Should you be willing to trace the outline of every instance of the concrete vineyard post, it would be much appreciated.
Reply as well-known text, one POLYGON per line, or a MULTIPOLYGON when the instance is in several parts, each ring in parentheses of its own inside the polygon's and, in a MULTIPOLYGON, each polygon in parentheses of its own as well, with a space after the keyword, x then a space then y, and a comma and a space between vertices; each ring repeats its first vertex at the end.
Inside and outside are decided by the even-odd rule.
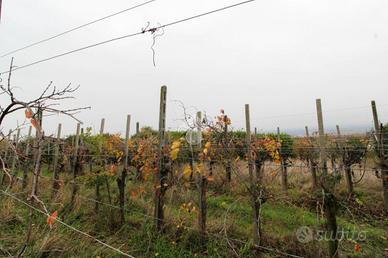
POLYGON ((128 162, 129 148, 128 143, 129 139, 130 127, 131 116, 129 115, 127 115, 126 126, 125 142, 124 161, 124 168, 127 169, 128 169, 128 162))
POLYGON ((305 126, 305 131, 306 137, 310 137, 309 130, 308 126, 305 126))

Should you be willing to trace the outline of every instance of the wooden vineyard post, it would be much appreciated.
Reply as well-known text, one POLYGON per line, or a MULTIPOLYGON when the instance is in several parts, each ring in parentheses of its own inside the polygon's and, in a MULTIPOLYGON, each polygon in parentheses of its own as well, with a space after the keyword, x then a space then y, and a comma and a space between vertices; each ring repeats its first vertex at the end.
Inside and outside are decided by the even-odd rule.
POLYGON ((140 126, 139 122, 136 122, 136 134, 139 134, 140 132, 140 126))
MULTIPOLYGON (((287 193, 288 184, 287 181, 287 167, 285 162, 286 162, 283 157, 284 156, 283 154, 282 145, 279 150, 280 157, 281 175, 281 187, 283 192, 286 193, 287 193)), ((277 127, 277 140, 281 145, 282 143, 282 142, 280 134, 280 129, 281 128, 277 127)), ((290 150, 285 150, 288 151, 290 150)))
POLYGON ((250 114, 249 105, 250 104, 246 104, 245 107, 246 131, 246 140, 247 150, 248 168, 249 172, 250 190, 251 198, 253 213, 252 212, 253 218, 253 245, 257 247, 260 243, 261 234, 260 221, 259 213, 260 209, 260 203, 258 199, 258 193, 257 178, 255 178, 253 171, 254 167, 252 155, 251 142, 250 114))
POLYGON ((164 196, 167 189, 167 183, 166 183, 168 171, 166 165, 166 160, 167 158, 164 150, 166 142, 165 136, 166 118, 166 105, 167 87, 162 85, 161 90, 160 98, 159 127, 159 140, 158 163, 158 172, 155 176, 155 208, 154 213, 156 230, 161 232, 164 221, 164 212, 163 208, 164 204, 164 196))
MULTIPOLYGON (((99 209, 99 203, 101 202, 100 187, 101 183, 99 182, 101 181, 100 178, 97 178, 96 183, 95 190, 96 200, 97 200, 95 203, 95 212, 98 213, 99 209)), ((100 137, 103 137, 105 124, 105 118, 102 118, 101 120, 99 133, 100 137)), ((100 146, 98 146, 99 148, 99 152, 100 156, 99 158, 99 162, 101 166, 103 165, 102 158, 103 160, 102 153, 102 141, 103 139, 101 138, 100 146)), ((98 175, 95 176, 99 177, 98 175)))
POLYGON ((316 105, 317 113, 319 139, 320 155, 320 164, 319 166, 322 173, 322 174, 326 175, 327 173, 327 165, 326 161, 327 157, 325 141, 324 127, 323 124, 323 117, 322 110, 321 99, 317 99, 316 101, 316 105))
POLYGON ((56 195, 60 187, 59 178, 58 163, 60 147, 61 135, 62 125, 60 122, 58 125, 57 131, 57 135, 54 152, 53 169, 53 177, 52 194, 52 198, 56 195))
MULTIPOLYGON (((312 181, 312 188, 313 190, 317 188, 318 184, 317 179, 317 163, 315 160, 308 158, 307 162, 310 170, 311 171, 312 181)), ((305 126, 305 128, 306 138, 312 143, 310 138, 310 135, 308 126, 305 126)), ((311 145, 313 149, 310 151, 315 152, 314 146, 311 143, 311 145)))
POLYGON ((329 236, 334 236, 329 239, 328 244, 329 253, 329 257, 336 258, 338 257, 338 239, 336 238, 337 234, 337 223, 336 219, 337 205, 336 199, 334 195, 334 186, 332 180, 330 180, 327 169, 326 160, 326 146, 324 130, 322 109, 321 100, 317 98, 316 102, 317 116, 319 132, 320 158, 321 181, 322 191, 323 207, 326 220, 326 226, 327 232, 329 236))
POLYGON ((31 142, 32 126, 29 126, 28 135, 26 140, 25 159, 23 173, 22 187, 23 191, 27 186, 28 178, 28 173, 30 165, 30 148, 31 142))
POLYGON ((77 194, 78 188, 76 181, 77 176, 79 168, 78 159, 78 154, 80 135, 80 128, 81 124, 79 123, 77 123, 76 136, 75 134, 74 148, 72 164, 73 185, 71 199, 71 205, 70 203, 71 209, 74 207, 76 194, 77 194))
POLYGON ((386 139, 384 139, 385 135, 384 134, 384 129, 383 125, 379 123, 377 109, 375 101, 371 101, 375 132, 375 137, 377 144, 377 152, 379 159, 379 164, 381 172, 382 186, 383 196, 384 208, 387 212, 388 208, 388 161, 385 157, 384 149, 386 148, 384 143, 386 139))
POLYGON ((20 135, 20 129, 17 129, 17 132, 14 140, 14 144, 15 152, 12 161, 11 168, 12 174, 12 178, 11 187, 12 187, 14 182, 18 180, 17 177, 18 177, 17 164, 19 159, 18 154, 18 147, 20 135))
POLYGON ((127 114, 126 129, 125 140, 124 157, 124 161, 122 173, 120 178, 117 178, 117 182, 119 190, 119 197, 120 211, 120 215, 121 223, 124 224, 125 222, 125 191, 126 179, 128 172, 128 167, 129 157, 128 159, 129 152, 129 148, 128 143, 129 139, 130 125, 131 116, 127 114))
MULTIPOLYGON (((207 181, 207 176, 206 176, 202 173, 200 173, 198 177, 199 203, 199 212, 198 221, 200 236, 200 240, 202 247, 204 247, 206 243, 206 231, 207 209, 207 196, 206 198, 208 179, 207 181)), ((201 112, 197 112, 196 119, 197 130, 198 134, 201 134, 201 126, 202 116, 201 112)), ((201 148, 201 141, 199 144, 199 151, 201 148)))
POLYGON ((254 128, 254 134, 256 138, 257 135, 257 127, 254 128))

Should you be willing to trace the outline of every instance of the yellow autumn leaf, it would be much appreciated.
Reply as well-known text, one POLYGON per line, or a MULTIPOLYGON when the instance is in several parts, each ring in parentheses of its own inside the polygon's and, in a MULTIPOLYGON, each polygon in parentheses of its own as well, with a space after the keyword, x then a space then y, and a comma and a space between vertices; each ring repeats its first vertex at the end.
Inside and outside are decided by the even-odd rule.
POLYGON ((192 173, 191 167, 188 165, 187 164, 184 168, 183 173, 184 178, 188 179, 190 177, 192 173))
POLYGON ((180 148, 181 144, 182 143, 178 140, 179 141, 174 141, 171 147, 172 149, 176 149, 180 148))
POLYGON ((170 152, 170 156, 173 161, 177 159, 179 151, 179 149, 174 149, 170 152))
POLYGON ((202 174, 202 172, 204 171, 204 167, 203 164, 197 164, 195 167, 195 172, 201 174, 202 174))
POLYGON ((205 145, 205 148, 208 149, 211 147, 211 142, 208 141, 205 145))

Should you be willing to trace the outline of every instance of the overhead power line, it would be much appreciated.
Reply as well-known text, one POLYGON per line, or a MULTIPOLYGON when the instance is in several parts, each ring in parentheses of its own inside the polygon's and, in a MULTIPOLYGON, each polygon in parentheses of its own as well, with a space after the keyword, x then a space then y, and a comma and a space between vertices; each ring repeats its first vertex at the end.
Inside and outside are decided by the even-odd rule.
POLYGON ((2 58, 26 49, 40 44, 51 40, 80 29, 96 23, 110 18, 118 15, 135 9, 148 4, 157 0, 149 0, 149 1, 139 4, 111 14, 100 18, 81 25, 75 27, 67 30, 65 31, 49 37, 38 41, 27 45, 23 47, 7 52, 0 56, 2 58))
MULTIPOLYGON (((227 6, 207 12, 186 18, 172 22, 152 28, 144 29, 138 32, 125 35, 96 43, 89 45, 76 49, 59 54, 46 58, 38 60, 28 64, 20 66, 14 67, 12 71, 20 70, 37 64, 51 60, 64 56, 91 48, 106 44, 112 42, 132 37, 144 34, 148 32, 154 34, 157 30, 171 26, 191 20, 229 9, 245 4, 256 1, 257 0, 248 0, 231 5, 227 6)), ((9 70, 0 73, 1 74, 10 72, 9 70)))

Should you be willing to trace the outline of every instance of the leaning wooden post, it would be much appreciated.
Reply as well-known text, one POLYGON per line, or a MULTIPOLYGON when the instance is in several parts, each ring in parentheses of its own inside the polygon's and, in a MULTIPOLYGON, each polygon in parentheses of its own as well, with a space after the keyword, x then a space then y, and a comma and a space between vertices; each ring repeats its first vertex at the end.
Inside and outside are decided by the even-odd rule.
POLYGON ((379 159, 379 163, 381 171, 382 185, 383 195, 384 209, 388 211, 388 162, 386 158, 385 157, 384 148, 385 150, 384 141, 384 130, 383 126, 379 123, 377 110, 375 101, 371 102, 375 130, 375 134, 377 145, 377 152, 379 159))
MULTIPOLYGON (((201 174, 198 175, 199 205, 199 210, 198 223, 200 235, 200 240, 202 247, 204 247, 206 243, 206 230, 207 208, 207 201, 206 197, 207 187, 208 182, 207 177, 201 173, 201 174)), ((202 116, 201 112, 197 112, 197 113, 196 119, 197 131, 200 136, 201 133, 201 126, 202 116)), ((199 149, 201 149, 201 142, 199 142, 199 149)))
POLYGON ((27 187, 28 177, 28 173, 30 165, 30 148, 31 142, 32 126, 30 126, 28 131, 28 135, 26 140, 25 159, 23 174, 22 188, 23 190, 27 187))
POLYGON ((119 190, 119 195, 120 213, 121 223, 124 224, 125 222, 125 191, 126 179, 128 171, 129 153, 129 148, 128 143, 129 139, 130 125, 131 116, 127 114, 126 129, 125 140, 124 157, 124 161, 122 173, 120 178, 117 178, 117 182, 119 190))
POLYGON ((75 134, 74 148, 72 164, 73 186, 71 198, 71 205, 70 203, 71 208, 73 208, 75 203, 75 197, 77 193, 78 189, 78 187, 76 181, 77 176, 79 168, 77 167, 79 166, 78 161, 78 151, 79 147, 80 131, 81 124, 79 123, 77 123, 76 136, 75 134))
MULTIPOLYGON (((287 193, 288 184, 287 181, 287 169, 285 161, 283 158, 283 150, 281 137, 280 133, 280 129, 281 128, 277 127, 277 140, 281 145, 279 149, 280 158, 281 174, 281 187, 283 192, 286 193, 287 193)), ((290 151, 288 150, 287 150, 285 151, 290 151)))
POLYGON ((260 216, 259 218, 260 203, 258 199, 257 188, 257 178, 254 177, 254 167, 252 155, 251 142, 250 114, 249 105, 250 104, 246 104, 245 107, 246 129, 246 138, 247 152, 248 166, 250 186, 250 191, 253 211, 252 216, 253 214, 253 245, 258 246, 260 243, 260 238, 261 234, 260 225, 260 216))
POLYGON ((336 199, 334 195, 334 187, 328 177, 329 177, 327 170, 326 159, 326 148, 324 130, 322 110, 321 100, 317 98, 316 102, 317 114, 318 126, 319 130, 320 156, 320 167, 322 174, 320 179, 322 188, 323 207, 326 220, 326 228, 328 232, 331 237, 328 242, 329 256, 333 258, 338 258, 338 239, 336 238, 337 234, 337 224, 336 217, 337 207, 337 203, 336 199))
POLYGON ((139 134, 140 132, 140 127, 139 122, 136 122, 136 134, 139 134))
POLYGON ((53 177, 52 194, 52 198, 56 195, 60 187, 59 178, 58 163, 59 154, 60 148, 61 135, 62 125, 61 123, 58 124, 57 133, 57 137, 55 145, 54 153, 53 168, 53 177))
POLYGON ((156 185, 155 194, 155 212, 154 210, 155 222, 157 231, 161 231, 164 221, 164 212, 163 208, 164 204, 164 196, 167 189, 167 182, 166 184, 168 170, 165 163, 167 158, 164 152, 166 141, 165 137, 166 117, 166 103, 167 89, 166 85, 161 87, 160 101, 159 124, 159 140, 158 163, 158 172, 155 177, 155 187, 156 185))
MULTIPOLYGON (((101 184, 99 176, 99 171, 97 171, 97 176, 96 174, 97 179, 96 180, 95 193, 96 197, 95 208, 95 212, 98 213, 99 209, 99 203, 101 202, 100 187, 101 184)), ((102 160, 104 158, 100 155, 102 155, 102 143, 103 139, 101 138, 100 145, 98 146, 99 148, 99 156, 100 154, 99 161, 99 165, 102 166, 104 164, 102 160)), ((105 125, 105 118, 102 118, 101 120, 99 134, 101 136, 99 137, 103 137, 105 125)))

